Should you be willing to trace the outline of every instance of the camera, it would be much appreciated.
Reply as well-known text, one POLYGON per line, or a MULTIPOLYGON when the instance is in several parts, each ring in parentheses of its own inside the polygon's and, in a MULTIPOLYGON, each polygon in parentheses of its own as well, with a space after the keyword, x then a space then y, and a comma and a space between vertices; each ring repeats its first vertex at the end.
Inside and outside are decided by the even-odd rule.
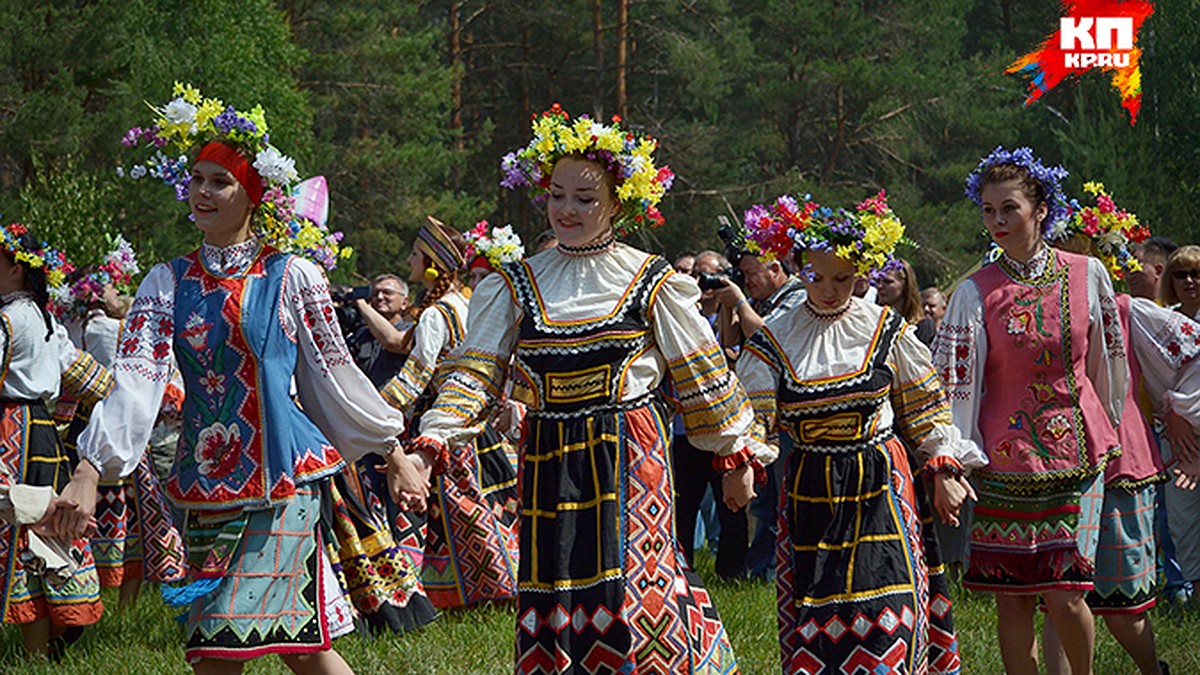
POLYGON ((350 305, 359 299, 368 299, 371 295, 371 286, 354 286, 356 287, 342 288, 336 291, 331 291, 331 299, 336 303, 350 305))
POLYGON ((699 273, 697 280, 699 286, 701 290, 714 290, 724 287, 724 279, 729 279, 738 286, 742 286, 744 281, 744 275, 741 269, 735 267, 731 267, 716 273, 707 273, 703 272, 699 273))

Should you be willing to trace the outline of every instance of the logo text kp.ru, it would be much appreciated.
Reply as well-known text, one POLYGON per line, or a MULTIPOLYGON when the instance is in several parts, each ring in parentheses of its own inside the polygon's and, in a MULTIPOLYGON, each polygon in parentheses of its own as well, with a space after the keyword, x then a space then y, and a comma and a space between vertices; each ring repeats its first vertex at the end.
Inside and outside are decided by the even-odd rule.
POLYGON ((1130 17, 1068 17, 1060 18, 1059 46, 1063 53, 1064 68, 1113 67, 1129 67, 1130 53, 1135 47, 1134 20, 1130 17))

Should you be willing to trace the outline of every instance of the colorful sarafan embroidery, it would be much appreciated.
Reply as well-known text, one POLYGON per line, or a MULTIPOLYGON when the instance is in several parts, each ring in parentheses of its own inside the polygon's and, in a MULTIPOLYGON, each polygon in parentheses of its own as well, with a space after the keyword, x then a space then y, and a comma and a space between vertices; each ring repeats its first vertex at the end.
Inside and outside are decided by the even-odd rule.
POLYGON ((341 457, 291 399, 288 389, 295 369, 297 345, 280 327, 282 289, 291 257, 265 246, 243 273, 227 275, 209 272, 197 251, 169 263, 176 279, 175 315, 159 320, 183 327, 175 337, 175 353, 187 392, 182 408, 183 428, 176 456, 176 470, 165 487, 178 504, 187 508, 212 510, 265 505, 292 498, 297 484, 334 472, 341 465, 341 457))

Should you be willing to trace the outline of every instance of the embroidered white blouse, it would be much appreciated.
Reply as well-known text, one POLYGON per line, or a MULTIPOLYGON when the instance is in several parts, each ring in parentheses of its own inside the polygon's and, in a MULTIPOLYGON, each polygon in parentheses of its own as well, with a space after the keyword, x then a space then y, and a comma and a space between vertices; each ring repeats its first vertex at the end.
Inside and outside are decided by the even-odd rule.
POLYGON ((467 322, 469 307, 466 298, 458 292, 448 292, 438 301, 449 306, 454 316, 449 318, 433 305, 422 310, 417 323, 413 328, 413 345, 403 367, 381 390, 385 399, 409 418, 412 413, 413 404, 431 382, 445 352, 456 346, 454 333, 459 333, 459 344, 467 322), (448 321, 454 321, 458 325, 452 327, 448 321))
MULTIPOLYGON (((859 371, 870 357, 875 334, 885 308, 852 296, 849 308, 835 318, 823 317, 815 313, 805 304, 770 317, 764 327, 779 346, 788 368, 799 381, 814 381, 859 371)), ((906 324, 891 346, 886 360, 892 371, 892 397, 884 400, 878 419, 879 429, 896 427, 901 437, 915 442, 917 455, 921 464, 932 458, 946 456, 956 458, 966 471, 986 465, 987 459, 974 444, 965 441, 944 410, 940 417, 925 409, 911 420, 897 418, 891 399, 898 397, 924 401, 942 401, 941 395, 927 396, 931 390, 940 388, 927 348, 916 338, 915 327, 906 324)), ((761 358, 745 350, 737 365, 737 374, 748 391, 757 413, 769 430, 775 426, 780 373, 761 358)))
MULTIPOLYGON (((728 370, 710 325, 695 309, 701 295, 692 277, 670 272, 651 301, 648 313, 653 339, 652 346, 636 356, 613 385, 621 401, 633 400, 655 390, 668 372, 677 390, 689 439, 698 448, 724 455, 736 453, 747 447, 763 464, 773 460, 777 450, 753 438, 754 415, 742 388, 728 370)), ((422 416, 420 433, 453 446, 467 442, 480 430, 479 415, 484 407, 495 402, 503 390, 506 372, 517 342, 523 309, 515 300, 501 274, 491 274, 480 283, 471 298, 466 341, 434 408, 422 416)), ((546 317, 556 323, 595 321, 615 311, 647 260, 648 254, 616 241, 595 251, 571 255, 562 247, 551 249, 527 259, 546 317)))
MULTIPOLYGON (((405 428, 401 413, 388 406, 363 373, 352 362, 331 305, 327 281, 321 271, 305 258, 293 257, 284 273, 278 317, 280 327, 299 349, 295 373, 296 390, 303 409, 347 461, 353 461, 368 452, 387 453, 394 447, 395 439, 405 428)), ((78 441, 79 455, 96 466, 105 481, 132 474, 146 448, 166 386, 172 375, 173 349, 168 339, 166 349, 153 350, 159 320, 174 320, 175 282, 170 266, 161 263, 150 270, 140 287, 126 321, 125 340, 143 334, 134 351, 119 353, 112 369, 116 385, 109 397, 95 405, 90 422, 78 441)), ((254 240, 224 248, 202 244, 201 253, 206 268, 233 275, 246 270, 258 254, 259 242, 254 240)))
MULTIPOLYGON (((975 282, 967 278, 955 288, 931 349, 934 366, 939 373, 963 373, 943 382, 950 399, 955 426, 980 452, 984 442, 978 426, 985 383, 982 377, 988 355, 988 345, 982 296, 975 282)), ((1088 346, 1085 370, 1113 425, 1120 422, 1126 392, 1129 386, 1129 373, 1110 276, 1101 262, 1093 258, 1087 261, 1088 346)), ((1040 276, 1050 262, 1052 249, 1045 246, 1025 265, 1003 254, 1007 264, 1028 278, 1040 276)))
MULTIPOLYGON (((48 340, 44 316, 30 293, 20 291, 4 295, 1 299, 0 318, 4 323, 0 336, 0 352, 4 369, 0 386, 0 398, 50 401, 59 395, 62 370, 46 364, 61 364, 65 351, 61 341, 64 333, 55 321, 48 340)), ((74 354, 73 346, 68 343, 67 348, 74 354)))

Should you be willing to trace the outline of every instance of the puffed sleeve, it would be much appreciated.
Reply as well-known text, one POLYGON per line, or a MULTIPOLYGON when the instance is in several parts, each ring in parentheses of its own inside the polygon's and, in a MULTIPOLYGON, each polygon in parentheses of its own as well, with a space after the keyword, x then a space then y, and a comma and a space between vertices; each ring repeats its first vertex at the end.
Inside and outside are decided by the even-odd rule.
POLYGON ((320 270, 306 258, 294 257, 289 261, 284 280, 280 305, 280 320, 288 337, 297 343, 299 352, 295 372, 296 389, 303 410, 347 461, 354 461, 368 453, 386 454, 392 450, 405 427, 402 415, 386 403, 366 376, 353 362, 345 344, 329 294, 328 283, 320 270))
POLYGON ((11 525, 26 525, 35 523, 43 517, 54 494, 54 489, 49 486, 34 486, 12 482, 12 478, 5 467, 0 467, 0 518, 11 525))
POLYGON ((964 440, 962 432, 955 426, 949 402, 940 380, 932 365, 930 353, 917 336, 914 326, 906 326, 888 353, 894 375, 890 398, 895 414, 895 426, 900 435, 915 449, 920 463, 937 465, 952 461, 968 472, 985 465, 989 462, 977 443, 964 440))
POLYGON ((773 361, 773 356, 762 346, 772 343, 770 327, 766 325, 747 341, 736 363, 736 374, 746 392, 759 423, 757 427, 761 429, 764 442, 777 448, 778 444, 779 428, 777 424, 777 403, 779 372, 779 365, 773 361))
POLYGON ((386 401, 395 408, 411 415, 412 404, 426 389, 432 380, 439 362, 439 357, 451 342, 451 329, 442 308, 435 305, 423 309, 413 330, 413 346, 402 368, 380 390, 386 401))
POLYGON ((112 371, 114 385, 111 393, 93 407, 88 425, 81 435, 77 444, 79 456, 95 466, 104 480, 114 480, 135 470, 147 446, 166 384, 170 381, 173 362, 174 309, 175 281, 173 273, 165 263, 153 267, 141 284, 128 315, 112 371))
POLYGON ((1190 389, 1179 386, 1180 382, 1190 381, 1200 385, 1200 363, 1196 358, 1200 351, 1200 325, 1182 314, 1162 307, 1144 298, 1129 298, 1130 328, 1129 340, 1137 357, 1142 376, 1142 383, 1152 402, 1156 416, 1161 416, 1173 407, 1171 401, 1179 401, 1181 410, 1196 407, 1196 415, 1200 418, 1200 392, 1194 384, 1190 389))
POLYGON ((982 297, 976 284, 969 279, 959 284, 952 294, 932 347, 932 366, 940 378, 948 398, 954 426, 958 429, 962 441, 975 445, 974 450, 964 451, 965 455, 984 457, 982 434, 978 426, 983 390, 982 376, 988 352, 988 343, 983 317, 982 297))
POLYGON ((743 386, 728 368, 723 354, 713 335, 712 329, 696 309, 701 294, 696 284, 690 277, 672 272, 667 275, 651 295, 649 315, 656 343, 666 362, 680 405, 680 410, 688 439, 695 447, 724 456, 739 453, 746 449, 763 464, 773 461, 778 451, 762 441, 763 433, 753 431, 757 420, 743 386))
POLYGON ((108 395, 115 384, 110 371, 106 368, 91 354, 77 348, 70 339, 67 329, 55 320, 55 331, 59 344, 59 363, 62 376, 62 391, 77 403, 92 404, 108 395))
POLYGON ((1120 423, 1130 379, 1126 350, 1118 316, 1114 292, 1109 274, 1100 261, 1094 258, 1088 258, 1088 308, 1089 312, 1088 351, 1085 364, 1086 372, 1115 427, 1120 423))
POLYGON ((451 446, 461 446, 473 439, 483 428, 481 414, 494 401, 498 400, 503 392, 510 358, 516 345, 521 311, 503 274, 491 274, 478 285, 470 300, 466 338, 441 386, 435 404, 421 416, 421 435, 451 446))

